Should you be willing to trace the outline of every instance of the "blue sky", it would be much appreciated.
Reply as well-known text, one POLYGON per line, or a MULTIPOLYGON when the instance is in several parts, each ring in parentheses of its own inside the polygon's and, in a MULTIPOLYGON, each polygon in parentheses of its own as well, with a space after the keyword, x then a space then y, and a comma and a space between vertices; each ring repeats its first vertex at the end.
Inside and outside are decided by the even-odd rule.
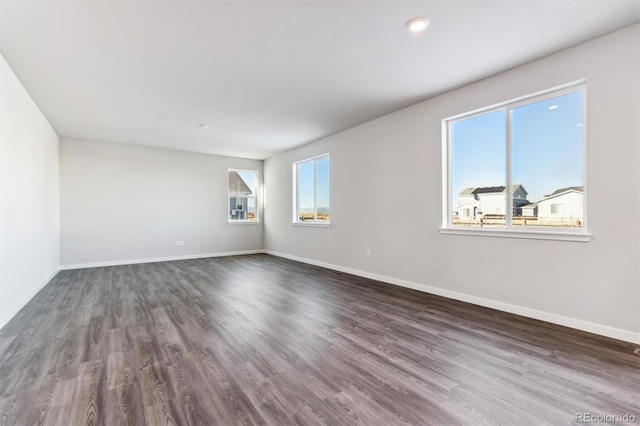
MULTIPOLYGON (((583 93, 577 92, 513 109, 511 130, 512 144, 512 184, 522 184, 529 193, 528 198, 531 202, 539 201, 543 196, 563 187, 583 185, 583 93)), ((453 123, 452 129, 452 205, 457 206, 459 192, 468 187, 500 186, 505 185, 505 140, 506 136, 505 111, 501 110, 453 123)))
MULTIPOLYGON (((313 195, 314 193, 314 161, 298 164, 299 205, 301 212, 312 212, 314 205, 313 195)), ((318 211, 321 213, 329 210, 330 191, 329 168, 330 162, 329 157, 322 157, 316 161, 317 185, 316 194, 318 211)))

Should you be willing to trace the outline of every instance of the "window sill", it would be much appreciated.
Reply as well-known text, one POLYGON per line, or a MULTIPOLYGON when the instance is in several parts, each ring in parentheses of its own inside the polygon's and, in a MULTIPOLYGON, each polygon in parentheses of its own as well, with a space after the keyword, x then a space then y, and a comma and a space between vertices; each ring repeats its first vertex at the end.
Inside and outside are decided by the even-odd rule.
POLYGON ((440 228, 440 233, 454 235, 479 236, 488 237, 511 238, 532 239, 551 240, 581 242, 589 242, 593 234, 583 231, 576 232, 566 231, 556 231, 550 230, 540 231, 538 230, 534 231, 495 229, 469 229, 447 228, 440 228))
POLYGON ((326 223, 320 222, 292 222, 293 227, 294 226, 309 227, 322 227, 327 228, 331 226, 331 222, 326 223))
POLYGON ((227 221, 227 225, 259 225, 260 223, 260 221, 227 221))

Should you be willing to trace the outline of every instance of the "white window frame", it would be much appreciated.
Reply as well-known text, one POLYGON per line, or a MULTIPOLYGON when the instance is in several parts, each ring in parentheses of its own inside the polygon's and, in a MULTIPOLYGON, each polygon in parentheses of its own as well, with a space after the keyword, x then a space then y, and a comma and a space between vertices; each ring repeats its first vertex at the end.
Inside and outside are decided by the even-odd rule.
POLYGON ((586 242, 590 240, 592 234, 588 232, 587 221, 587 156, 586 111, 587 105, 586 80, 580 80, 493 105, 443 119, 442 124, 442 167, 443 173, 442 226, 439 233, 446 234, 516 238, 522 238, 586 242), (580 91, 583 95, 583 176, 583 219, 582 228, 557 230, 552 228, 533 228, 512 227, 512 209, 506 207, 513 205, 513 195, 511 191, 506 191, 506 201, 505 206, 506 218, 505 228, 457 228, 452 226, 453 198, 451 187, 451 128, 454 123, 485 114, 502 110, 506 113, 506 128, 505 153, 506 157, 505 188, 512 188, 511 139, 511 113, 513 109, 580 91))
MULTIPOLYGON (((326 153, 302 160, 293 163, 292 167, 293 173, 293 207, 292 224, 296 226, 327 227, 331 227, 331 213, 329 221, 319 221, 315 219, 317 212, 317 193, 316 195, 317 187, 317 171, 316 167, 317 161, 325 157, 329 158, 329 181, 331 181, 331 164, 330 153, 326 153), (302 221, 299 219, 298 202, 299 184, 298 186, 298 165, 309 162, 313 161, 314 167, 314 221, 302 221)), ((331 186, 330 189, 330 196, 329 207, 331 210, 331 186)))
MULTIPOLYGON (((227 180, 226 184, 227 188, 227 224, 231 225, 252 224, 260 224, 260 213, 259 215, 260 207, 260 199, 259 195, 260 191, 260 175, 258 170, 247 169, 229 168, 227 172, 227 180), (229 172, 233 171, 238 172, 248 172, 256 174, 256 186, 254 196, 239 197, 242 198, 254 198, 256 207, 256 216, 255 220, 243 219, 233 219, 230 217, 231 205, 231 198, 240 198, 236 195, 231 195, 229 188, 229 172)), ((247 213, 248 215, 248 208, 247 213)))

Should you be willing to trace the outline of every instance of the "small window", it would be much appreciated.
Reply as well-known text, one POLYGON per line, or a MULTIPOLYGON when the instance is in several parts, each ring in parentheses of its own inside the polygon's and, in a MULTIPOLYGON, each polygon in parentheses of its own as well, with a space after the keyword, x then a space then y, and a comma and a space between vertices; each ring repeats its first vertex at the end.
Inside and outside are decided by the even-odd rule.
POLYGON ((303 224, 329 224, 331 216, 330 211, 330 156, 327 154, 316 157, 293 164, 294 192, 294 213, 293 222, 303 224))
POLYGON ((585 83, 579 82, 443 120, 444 188, 443 229, 460 229, 495 230, 508 232, 533 231, 553 232, 580 231, 586 234, 585 187, 585 83), (478 212, 472 215, 466 215, 470 205, 478 212))
POLYGON ((228 173, 228 222, 258 222, 257 196, 258 180, 258 175, 257 171, 230 169, 228 173))

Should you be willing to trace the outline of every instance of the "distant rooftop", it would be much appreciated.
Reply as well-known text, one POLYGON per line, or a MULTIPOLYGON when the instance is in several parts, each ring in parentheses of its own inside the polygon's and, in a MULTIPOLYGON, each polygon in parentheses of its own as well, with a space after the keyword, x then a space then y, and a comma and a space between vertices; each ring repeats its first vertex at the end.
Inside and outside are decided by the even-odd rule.
POLYGON ((579 192, 583 192, 583 186, 575 186, 573 187, 567 187, 555 190, 553 193, 544 196, 544 198, 546 198, 554 196, 565 192, 574 191, 579 192))
POLYGON ((237 171, 229 171, 229 193, 236 195, 249 195, 253 193, 246 183, 242 178, 237 171))
MULTIPOLYGON (((467 188, 462 191, 459 195, 472 195, 494 193, 503 193, 505 190, 505 186, 495 186, 491 187, 485 187, 467 188)), ((527 195, 528 193, 521 184, 513 184, 512 187, 512 193, 517 191, 520 187, 527 195)))

